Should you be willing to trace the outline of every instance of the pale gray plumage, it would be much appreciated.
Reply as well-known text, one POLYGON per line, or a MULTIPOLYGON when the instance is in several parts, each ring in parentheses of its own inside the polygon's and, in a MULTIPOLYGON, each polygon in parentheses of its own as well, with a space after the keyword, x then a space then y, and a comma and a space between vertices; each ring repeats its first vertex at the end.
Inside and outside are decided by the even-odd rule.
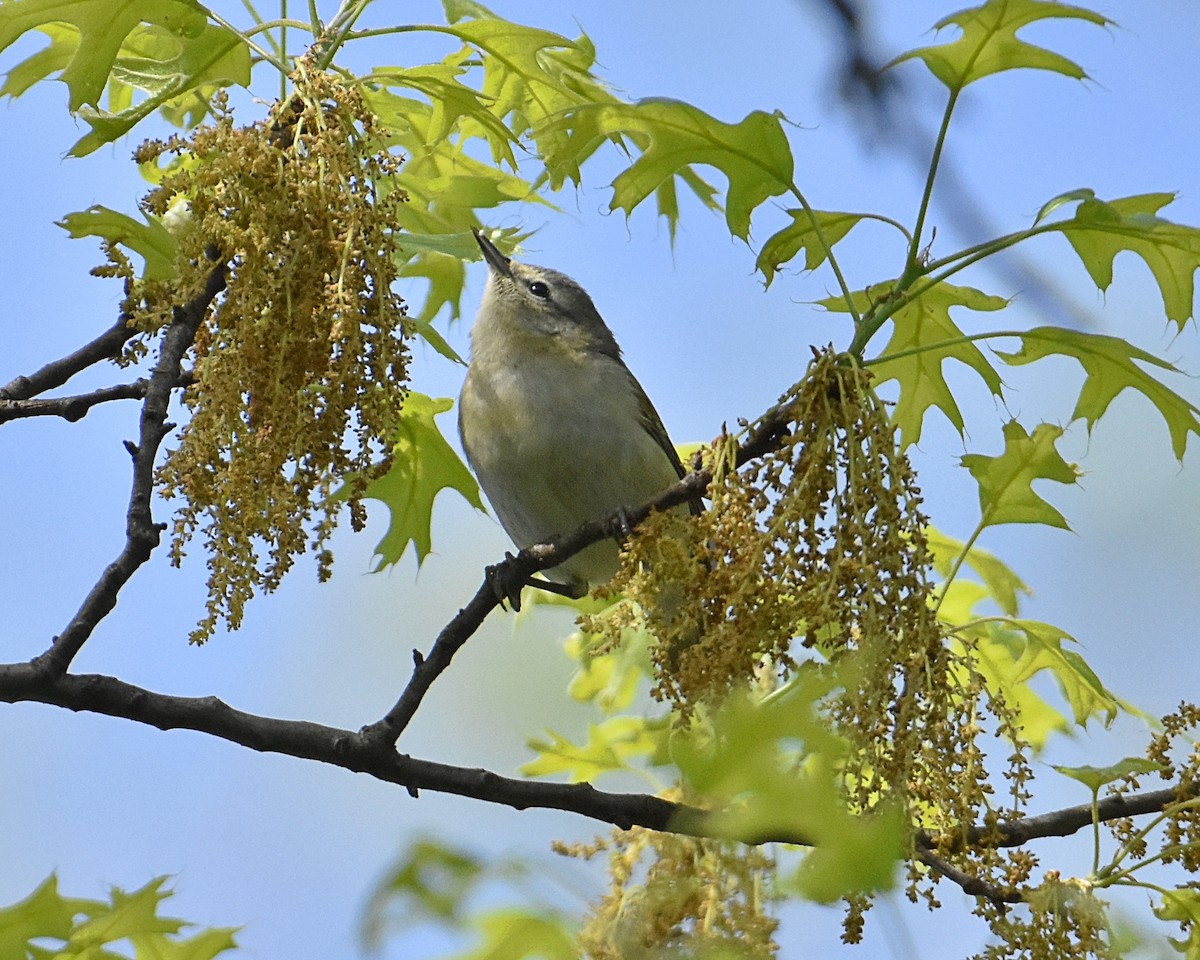
MULTIPOLYGON (((551 540, 594 518, 647 501, 685 473, 652 404, 623 361, 617 343, 586 292, 574 280, 554 270, 512 261, 479 232, 476 236, 489 267, 489 277, 471 336, 471 362, 459 401, 459 430, 466 456, 504 528, 520 549, 551 540)), ((617 545, 604 540, 544 573, 576 596, 611 578, 617 567, 617 545)))

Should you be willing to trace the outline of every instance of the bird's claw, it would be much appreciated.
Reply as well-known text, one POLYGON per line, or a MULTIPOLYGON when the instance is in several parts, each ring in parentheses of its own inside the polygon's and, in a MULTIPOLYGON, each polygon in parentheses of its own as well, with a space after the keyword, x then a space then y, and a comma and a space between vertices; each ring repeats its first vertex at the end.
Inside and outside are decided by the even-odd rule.
POLYGON ((514 612, 520 612, 521 606, 521 591, 528 581, 527 578, 514 576, 511 561, 516 560, 512 553, 506 552, 505 559, 502 563, 488 566, 485 570, 486 577, 492 588, 498 603, 502 609, 507 609, 509 605, 514 612))

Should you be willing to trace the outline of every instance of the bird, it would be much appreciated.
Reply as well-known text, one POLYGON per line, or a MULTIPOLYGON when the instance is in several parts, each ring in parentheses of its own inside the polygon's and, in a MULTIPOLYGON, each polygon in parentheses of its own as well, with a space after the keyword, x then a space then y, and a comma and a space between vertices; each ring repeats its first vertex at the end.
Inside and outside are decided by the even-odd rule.
MULTIPOLYGON (((554 541, 582 524, 646 502, 686 474, 653 403, 625 363, 615 338, 582 285, 557 270, 521 262, 504 255, 482 230, 473 231, 488 268, 488 278, 470 335, 470 360, 459 400, 458 428, 465 456, 505 531, 519 549, 554 541)), ((546 580, 530 579, 528 583, 575 599, 611 579, 618 567, 617 542, 606 538, 542 573, 546 580)), ((519 610, 519 587, 501 592, 519 610)), ((676 509, 699 512, 698 499, 676 509)))

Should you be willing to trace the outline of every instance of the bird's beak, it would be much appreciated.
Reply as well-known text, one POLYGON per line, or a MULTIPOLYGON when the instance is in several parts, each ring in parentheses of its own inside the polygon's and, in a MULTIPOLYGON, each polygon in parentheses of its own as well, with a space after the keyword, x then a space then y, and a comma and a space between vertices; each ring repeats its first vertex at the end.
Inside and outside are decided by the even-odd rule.
POLYGON ((490 269, 502 276, 507 277, 511 276, 510 258, 504 256, 483 232, 477 229, 473 229, 474 236, 490 269))

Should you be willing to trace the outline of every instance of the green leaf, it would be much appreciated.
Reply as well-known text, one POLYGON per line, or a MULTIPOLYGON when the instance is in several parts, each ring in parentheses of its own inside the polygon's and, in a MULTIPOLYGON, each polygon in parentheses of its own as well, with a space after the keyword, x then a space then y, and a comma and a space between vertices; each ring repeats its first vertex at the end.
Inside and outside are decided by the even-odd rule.
MULTIPOLYGON (((1009 567, 993 554, 977 546, 972 546, 965 558, 966 565, 978 574, 989 596, 1006 616, 1016 616, 1018 612, 1020 595, 1029 596, 1032 592, 1022 579, 1009 567)), ((947 577, 965 546, 963 542, 950 537, 936 528, 928 527, 926 531, 927 542, 933 557, 935 571, 947 577)))
POLYGON ((58 890, 56 876, 52 874, 32 893, 22 901, 0 909, 0 957, 25 957, 28 942, 44 938, 67 940, 78 916, 93 916, 105 910, 106 905, 99 901, 63 898, 58 890))
POLYGON ((76 111, 85 104, 96 106, 112 71, 121 48, 129 34, 142 23, 156 24, 182 40, 199 36, 207 25, 207 15, 203 6, 195 0, 35 0, 10 0, 0 5, 0 52, 27 33, 52 23, 69 24, 79 32, 79 44, 59 77, 69 87, 69 110, 76 111))
POLYGON ((1183 954, 1186 960, 1200 960, 1200 891, 1191 888, 1183 887, 1162 891, 1162 904, 1153 908, 1154 914, 1161 920, 1178 922, 1184 929, 1187 935, 1186 942, 1170 938, 1171 943, 1179 953, 1183 954))
MULTIPOLYGON (((1007 306, 1008 300, 973 289, 942 282, 927 288, 892 314, 893 332, 881 355, 867 363, 880 384, 895 379, 900 389, 900 396, 892 412, 892 421, 901 429, 901 444, 905 447, 920 441, 925 413, 932 407, 938 407, 962 436, 964 430, 964 419, 941 369, 946 359, 957 360, 976 372, 994 396, 1002 395, 1002 382, 992 365, 974 343, 968 339, 950 316, 950 309, 962 307, 976 311, 997 311, 1007 306)), ((889 296, 894 286, 886 284, 853 294, 856 307, 861 313, 889 296)), ((840 313, 848 309, 843 298, 833 297, 818 302, 822 306, 840 313)))
POLYGON ((1054 678, 1071 709, 1075 724, 1085 728, 1088 720, 1097 717, 1102 718, 1106 727, 1115 719, 1119 711, 1132 709, 1105 687, 1096 674, 1078 653, 1064 648, 1064 643, 1075 643, 1074 638, 1059 628, 1049 624, 1026 620, 1011 620, 1005 625, 1023 639, 1023 647, 1014 671, 1014 681, 1023 683, 1044 670, 1054 678))
POLYGON ((577 179, 579 162, 607 140, 628 141, 639 155, 612 183, 611 210, 623 210, 627 215, 673 177, 685 177, 694 163, 717 167, 728 179, 725 204, 726 222, 732 234, 744 240, 748 237, 752 211, 767 199, 792 189, 793 159, 779 116, 755 111, 737 124, 726 124, 689 104, 667 99, 648 99, 632 103, 589 103, 574 108, 548 125, 548 133, 564 136, 560 149, 546 156, 547 170, 556 189, 566 178, 577 179))
POLYGON ((959 28, 962 36, 950 43, 911 50, 895 58, 888 67, 913 59, 921 60, 939 81, 955 92, 984 77, 1012 69, 1029 68, 1056 72, 1079 80, 1088 76, 1078 64, 1054 52, 1028 43, 1018 38, 1017 33, 1029 24, 1046 19, 1075 19, 1106 27, 1112 22, 1094 11, 1061 3, 1038 0, 988 0, 983 4, 945 17, 934 26, 937 31, 952 25, 959 28))
POLYGON ((78 112, 93 129, 70 149, 70 155, 82 156, 124 135, 136 124, 160 108, 175 122, 188 125, 198 122, 208 112, 208 101, 217 89, 234 84, 246 86, 250 83, 251 60, 249 48, 242 37, 224 28, 208 25, 197 35, 182 38, 159 25, 136 28, 126 40, 113 67, 110 83, 110 110, 106 111, 84 106, 78 112), (132 99, 134 89, 144 91, 148 95, 135 104, 132 99))
POLYGON ((1014 353, 996 352, 1007 363, 1014 365, 1028 364, 1048 356, 1060 355, 1074 358, 1082 365, 1087 375, 1070 419, 1084 419, 1090 432, 1115 397, 1127 388, 1141 393, 1156 407, 1168 429, 1174 454, 1182 461, 1190 433, 1200 436, 1200 409, 1167 387, 1140 367, 1139 362, 1175 373, 1180 372, 1174 365, 1119 338, 1054 327, 1040 327, 1021 334, 1022 348, 1014 353))
POLYGON ((1005 450, 1000 456, 992 457, 976 454, 965 454, 960 461, 970 472, 979 486, 981 513, 981 528, 1004 523, 1040 523, 1063 529, 1071 529, 1061 513, 1033 490, 1032 481, 1046 479, 1065 484, 1074 484, 1079 476, 1078 468, 1062 459, 1055 448, 1055 443, 1063 432, 1061 428, 1050 424, 1040 424, 1030 436, 1016 419, 1004 426, 1005 450))
POLYGON ((832 248, 852 230, 866 215, 849 213, 824 211, 813 211, 811 215, 802 208, 785 211, 793 218, 793 223, 774 234, 764 244, 756 261, 756 268, 763 274, 768 288, 782 265, 804 251, 804 270, 813 271, 826 260, 828 253, 813 222, 814 217, 825 242, 832 248))
POLYGON ((629 769, 631 758, 653 756, 662 750, 663 742, 670 729, 666 718, 652 719, 630 716, 615 716, 599 724, 590 725, 586 744, 576 745, 553 731, 547 731, 549 740, 531 738, 526 745, 539 754, 538 758, 523 765, 520 770, 526 777, 539 777, 565 773, 570 783, 591 781, 605 773, 629 769))
POLYGON ((1113 262, 1117 253, 1127 249, 1142 258, 1150 269, 1159 287, 1167 317, 1181 329, 1193 315, 1194 299, 1194 273, 1200 266, 1200 229, 1174 223, 1156 216, 1157 211, 1174 200, 1174 193, 1151 193, 1108 201, 1086 198, 1078 206, 1074 218, 1055 225, 1066 237, 1100 290, 1107 290, 1113 280, 1113 262))
POLYGON ((525 960, 532 957, 541 960, 578 960, 579 954, 574 934, 561 919, 511 909, 496 911, 483 915, 477 922, 483 940, 477 947, 457 956, 456 960, 525 960))
POLYGON ((149 280, 169 280, 175 276, 176 240, 160 221, 148 217, 145 223, 101 205, 94 205, 83 211, 68 214, 56 223, 68 232, 72 238, 95 236, 123 246, 142 257, 144 261, 143 278, 149 280))
POLYGON ((421 838, 410 842, 398 860, 391 866, 383 879, 375 886, 363 911, 360 935, 369 949, 379 949, 389 928, 407 928, 424 921, 433 921, 455 927, 465 919, 468 897, 485 878, 486 866, 479 858, 466 851, 429 838, 421 838))
POLYGON ((479 52, 484 74, 481 93, 491 104, 490 111, 496 118, 508 118, 513 133, 517 135, 532 131, 536 141, 540 135, 537 129, 546 119, 582 102, 594 99, 612 99, 590 72, 596 52, 586 36, 575 42, 556 33, 511 22, 499 17, 480 4, 444 2, 447 18, 451 25, 436 29, 458 38, 479 52))
POLYGON ((825 903, 856 893, 868 893, 890 887, 906 850, 908 830, 901 808, 884 803, 867 816, 848 811, 842 791, 842 762, 849 745, 827 728, 817 708, 832 687, 831 675, 813 670, 798 676, 784 695, 762 703, 731 695, 713 717, 710 731, 699 727, 677 733, 672 741, 673 755, 689 788, 715 811, 705 818, 705 827, 724 837, 796 837, 813 846, 791 883, 804 897, 825 903))
POLYGON ((429 121, 425 129, 426 147, 431 147, 446 140, 466 120, 471 120, 482 130, 492 147, 497 160, 505 162, 515 171, 516 163, 511 144, 518 140, 515 135, 492 110, 493 99, 461 83, 457 78, 469 69, 457 62, 445 62, 409 68, 392 67, 376 69, 365 81, 374 82, 390 87, 400 87, 415 90, 427 97, 430 105, 429 121))
POLYGON ((992 623, 964 631, 957 631, 958 635, 972 637, 969 652, 988 689, 1003 695, 1007 707, 1015 712, 1016 723, 1021 739, 1040 752, 1045 748, 1053 734, 1064 733, 1070 729, 1070 724, 1065 715, 1053 707, 1031 688, 1020 662, 1026 648, 1023 636, 992 623))
MULTIPOLYGON (((567 688, 570 696, 579 702, 594 703, 606 715, 630 707, 641 681, 651 674, 649 651, 653 639, 647 630, 622 629, 620 642, 607 652, 598 655, 589 648, 590 635, 580 632, 571 635, 564 644, 568 656, 579 665, 567 688)), ((543 591, 531 591, 535 595, 545 595, 543 591)))
POLYGON ((448 488, 456 490, 477 509, 483 509, 477 484, 467 468, 441 434, 433 417, 451 409, 453 402, 450 398, 433 398, 411 391, 405 399, 401 425, 393 450, 394 464, 387 474, 371 482, 366 489, 364 497, 382 501, 390 512, 390 524, 387 532, 374 551, 378 561, 376 572, 398 562, 411 542, 420 565, 431 549, 431 522, 433 502, 439 491, 448 488))
POLYGON ((1163 769, 1163 765, 1146 757, 1135 756, 1125 758, 1105 767, 1083 766, 1076 767, 1057 765, 1051 765, 1058 772, 1087 786, 1094 795, 1103 787, 1123 779, 1130 775, 1153 773, 1163 769))
POLYGON ((236 947, 234 940, 235 928, 208 928, 190 937, 178 936, 179 930, 188 925, 182 920, 158 916, 159 904, 173 894, 161 889, 167 878, 160 876, 132 894, 113 887, 109 902, 63 898, 58 892, 56 879, 52 876, 24 901, 0 910, 0 957, 117 958, 117 954, 104 949, 109 944, 127 941, 133 945, 138 960, 211 960, 219 954, 236 947), (58 946, 48 947, 44 941, 58 941, 58 946))

